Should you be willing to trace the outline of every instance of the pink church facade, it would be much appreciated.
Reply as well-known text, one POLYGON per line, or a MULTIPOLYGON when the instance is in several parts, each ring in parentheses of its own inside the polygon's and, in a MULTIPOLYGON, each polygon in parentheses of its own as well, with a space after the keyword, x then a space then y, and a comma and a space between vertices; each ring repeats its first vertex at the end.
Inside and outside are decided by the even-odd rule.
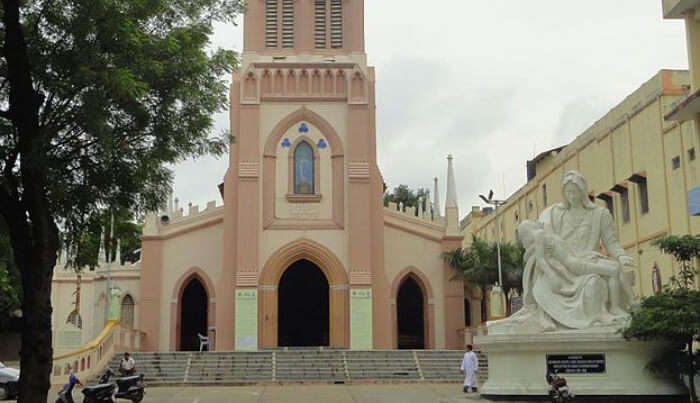
POLYGON ((140 270, 140 302, 137 306, 143 351, 175 351, 194 347, 197 333, 210 337, 215 351, 249 350, 313 344, 355 349, 436 348, 463 348, 465 320, 464 283, 452 279, 454 272, 441 260, 441 252, 461 246, 454 175, 451 158, 448 164, 447 194, 444 214, 422 209, 399 210, 396 205, 383 206, 384 181, 377 164, 375 118, 375 71, 367 65, 364 47, 364 0, 249 0, 244 23, 244 49, 239 71, 233 75, 230 93, 230 128, 235 140, 230 147, 229 164, 221 187, 223 207, 211 203, 202 211, 192 207, 187 215, 177 211, 148 215, 144 229, 140 270))

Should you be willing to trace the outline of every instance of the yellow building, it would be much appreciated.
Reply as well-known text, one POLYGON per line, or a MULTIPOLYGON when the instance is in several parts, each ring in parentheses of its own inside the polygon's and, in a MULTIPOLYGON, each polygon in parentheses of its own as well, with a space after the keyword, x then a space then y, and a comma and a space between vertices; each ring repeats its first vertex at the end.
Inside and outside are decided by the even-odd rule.
POLYGON ((700 140, 695 119, 678 119, 679 105, 687 104, 688 95, 697 96, 688 71, 662 70, 568 145, 544 152, 527 163, 528 182, 508 198, 506 202, 497 212, 476 207, 461 221, 466 247, 474 234, 489 241, 496 241, 499 232, 497 226, 501 226, 502 241, 515 241, 515 228, 524 219, 536 220, 546 206, 562 201, 560 182, 565 171, 575 169, 584 174, 589 183, 589 197, 597 203, 609 208, 614 217, 621 243, 629 255, 636 259, 636 287, 639 294, 650 295, 657 289, 652 280, 657 267, 662 284, 678 270, 672 259, 651 245, 651 240, 666 234, 700 233, 700 218, 689 213, 689 200, 692 190, 700 185, 700 165, 696 156, 700 140))

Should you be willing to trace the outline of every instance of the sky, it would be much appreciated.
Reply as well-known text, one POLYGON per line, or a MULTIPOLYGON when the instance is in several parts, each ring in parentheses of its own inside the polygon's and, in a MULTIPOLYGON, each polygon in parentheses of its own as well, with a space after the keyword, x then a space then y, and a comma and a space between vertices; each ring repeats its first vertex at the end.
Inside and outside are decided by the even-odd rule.
MULTIPOLYGON (((376 67, 377 121, 377 151, 379 167, 389 189, 404 183, 413 188, 433 186, 433 178, 438 176, 441 202, 444 209, 447 155, 453 153, 460 216, 464 216, 473 205, 480 205, 478 195, 493 189, 497 198, 505 198, 526 183, 526 161, 542 151, 567 144, 662 69, 688 69, 684 23, 680 20, 663 20, 660 0, 442 0, 431 2, 416 0, 365 0, 366 51, 369 63, 376 67)), ((174 193, 183 207, 189 202, 203 206, 210 199, 222 204, 217 188, 227 168, 227 158, 202 157, 175 165, 174 193)), ((216 25, 212 46, 242 51, 242 26, 216 25)), ((216 132, 228 129, 227 113, 216 115, 216 132)))

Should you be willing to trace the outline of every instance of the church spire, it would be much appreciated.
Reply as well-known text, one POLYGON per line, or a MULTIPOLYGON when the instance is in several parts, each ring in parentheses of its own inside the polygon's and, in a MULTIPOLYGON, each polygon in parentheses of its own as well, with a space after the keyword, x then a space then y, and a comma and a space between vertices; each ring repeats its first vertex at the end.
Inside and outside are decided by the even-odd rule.
POLYGON ((433 192, 434 198, 434 215, 437 217, 441 216, 441 211, 439 194, 438 183, 438 178, 434 176, 434 194, 433 192))
POLYGON ((448 162, 447 183, 446 199, 445 206, 446 228, 446 235, 451 236, 456 236, 460 234, 459 227, 459 214, 457 201, 455 177, 453 165, 453 157, 450 153, 447 158, 448 162))

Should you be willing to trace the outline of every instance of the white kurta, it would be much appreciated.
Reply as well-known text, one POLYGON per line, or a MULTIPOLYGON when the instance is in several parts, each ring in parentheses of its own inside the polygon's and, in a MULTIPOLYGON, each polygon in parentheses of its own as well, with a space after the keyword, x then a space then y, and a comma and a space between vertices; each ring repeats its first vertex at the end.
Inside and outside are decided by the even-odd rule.
POLYGON ((461 366, 461 369, 465 374, 464 387, 477 387, 477 381, 476 373, 478 370, 478 359, 476 354, 472 351, 468 351, 464 356, 461 366))

